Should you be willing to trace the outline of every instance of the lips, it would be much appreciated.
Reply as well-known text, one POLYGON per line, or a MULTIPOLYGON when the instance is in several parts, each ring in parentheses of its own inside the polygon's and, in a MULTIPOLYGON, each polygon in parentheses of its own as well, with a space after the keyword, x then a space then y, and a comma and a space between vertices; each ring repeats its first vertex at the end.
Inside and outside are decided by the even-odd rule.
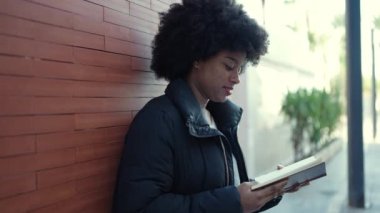
POLYGON ((228 96, 232 94, 233 87, 230 87, 227 86, 223 87, 225 91, 226 96, 228 96))

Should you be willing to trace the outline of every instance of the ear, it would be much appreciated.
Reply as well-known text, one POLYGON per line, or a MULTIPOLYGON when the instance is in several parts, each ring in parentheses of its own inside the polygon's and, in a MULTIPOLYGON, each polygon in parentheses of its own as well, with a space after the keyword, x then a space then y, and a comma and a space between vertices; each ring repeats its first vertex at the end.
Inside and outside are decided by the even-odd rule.
POLYGON ((199 69, 199 61, 194 61, 193 63, 193 67, 196 69, 199 69))

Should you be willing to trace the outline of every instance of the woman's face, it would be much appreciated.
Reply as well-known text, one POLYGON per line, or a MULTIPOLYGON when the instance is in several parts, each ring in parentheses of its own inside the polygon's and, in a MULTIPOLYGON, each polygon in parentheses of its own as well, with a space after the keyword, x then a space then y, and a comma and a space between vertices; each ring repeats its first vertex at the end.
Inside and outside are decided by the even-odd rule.
POLYGON ((196 97, 201 105, 205 106, 208 100, 211 100, 215 102, 222 102, 226 101, 228 96, 232 94, 234 86, 240 82, 239 77, 242 67, 245 62, 246 54, 243 52, 239 52, 221 51, 216 55, 208 59, 209 60, 195 62, 192 70, 188 78, 188 81, 196 97))

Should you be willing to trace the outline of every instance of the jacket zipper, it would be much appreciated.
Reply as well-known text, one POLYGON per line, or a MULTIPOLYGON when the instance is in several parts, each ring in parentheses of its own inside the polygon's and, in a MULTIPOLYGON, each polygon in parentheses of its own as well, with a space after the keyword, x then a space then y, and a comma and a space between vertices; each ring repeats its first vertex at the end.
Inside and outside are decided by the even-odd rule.
POLYGON ((223 152, 225 167, 226 174, 227 186, 229 185, 229 171, 228 167, 227 158, 226 154, 225 147, 221 138, 222 137, 219 137, 221 145, 223 152))

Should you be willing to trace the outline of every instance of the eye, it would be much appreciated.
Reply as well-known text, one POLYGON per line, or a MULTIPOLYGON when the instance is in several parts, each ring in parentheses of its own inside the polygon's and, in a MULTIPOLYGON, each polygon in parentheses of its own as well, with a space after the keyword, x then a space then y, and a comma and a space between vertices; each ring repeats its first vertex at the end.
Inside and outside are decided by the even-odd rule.
POLYGON ((226 69, 226 70, 231 71, 235 68, 234 67, 225 63, 224 65, 226 69))

